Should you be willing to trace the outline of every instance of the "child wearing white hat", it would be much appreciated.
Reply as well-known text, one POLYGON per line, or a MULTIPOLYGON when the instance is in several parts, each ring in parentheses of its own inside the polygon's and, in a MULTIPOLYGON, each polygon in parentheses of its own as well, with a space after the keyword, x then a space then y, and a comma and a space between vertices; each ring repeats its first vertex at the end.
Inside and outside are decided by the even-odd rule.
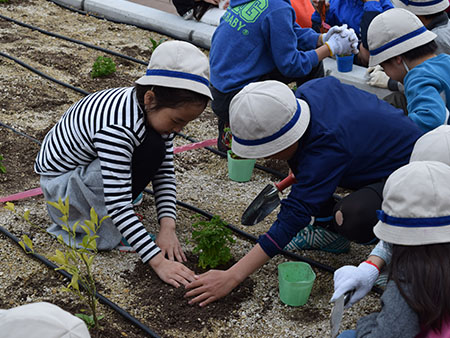
POLYGON ((187 286, 187 297, 194 297, 189 303, 198 303, 203 306, 225 295, 245 278, 288 245, 292 244, 293 249, 318 249, 337 253, 349 251, 349 240, 363 244, 375 239, 372 228, 376 223, 376 211, 381 205, 381 191, 385 180, 393 171, 407 163, 415 141, 422 135, 420 129, 398 109, 379 99, 374 95, 343 83, 333 77, 329 76, 324 78, 311 80, 299 87, 295 96, 287 85, 276 81, 266 81, 249 84, 231 101, 230 124, 233 136, 232 151, 241 157, 250 158, 273 158, 287 161, 297 180, 287 198, 282 201, 277 219, 267 232, 259 237, 258 244, 244 257, 227 271, 209 271, 187 286), (337 203, 332 198, 337 186, 357 190, 337 203), (330 216, 330 221, 322 227, 310 224, 311 216, 317 217, 323 215, 330 216))
POLYGON ((324 76, 324 69, 321 61, 327 57, 339 54, 350 54, 358 52, 357 48, 358 40, 354 31, 343 27, 334 26, 325 34, 319 34, 309 28, 302 28, 295 22, 296 14, 289 0, 266 1, 240 0, 231 0, 226 12, 222 17, 219 25, 215 31, 211 41, 210 59, 211 75, 211 89, 214 99, 211 103, 211 107, 218 118, 218 130, 219 134, 218 143, 219 150, 226 151, 228 146, 224 143, 223 130, 229 124, 229 106, 232 99, 240 90, 248 84, 253 82, 272 79, 288 83, 296 81, 299 85, 309 79, 324 76))
POLYGON ((370 55, 369 66, 381 65, 386 73, 390 78, 403 84, 405 93, 407 114, 422 130, 426 132, 449 122, 450 96, 450 55, 444 54, 436 55, 436 34, 428 30, 414 14, 405 9, 399 8, 393 8, 375 17, 369 26, 367 36, 370 55))
POLYGON ((382 210, 377 211, 379 220, 373 231, 379 239, 392 244, 393 249, 388 284, 381 298, 382 308, 380 312, 373 313, 358 320, 356 330, 344 331, 339 338, 362 337, 426 337, 430 338, 449 337, 450 333, 450 275, 448 267, 450 266, 450 204, 448 200, 450 189, 448 182, 450 175, 450 166, 441 162, 429 161, 415 161, 397 170, 389 177, 384 188, 382 210))
MULTIPOLYGON (((346 306, 349 307, 364 297, 372 288, 384 266, 391 263, 392 249, 392 245, 381 240, 376 246, 365 261, 361 263, 358 267, 349 265, 344 266, 336 270, 334 274, 334 293, 331 299, 332 302, 348 291, 354 290, 352 296, 346 306)), ((425 134, 416 141, 411 155, 410 162, 417 161, 438 161, 450 166, 450 126, 443 125, 425 134)))
MULTIPOLYGON (((420 19, 427 29, 436 34, 436 40, 437 48, 435 52, 437 55, 443 53, 450 54, 450 21, 444 9, 449 8, 449 0, 443 0, 434 1, 426 0, 417 0, 413 1, 405 0, 391 0, 395 7, 407 9, 414 14, 420 19)), ((400 83, 389 78, 385 73, 383 68, 379 65, 368 69, 369 79, 368 84, 378 87, 384 88, 388 88, 393 91, 403 91, 404 89, 400 83)))
MULTIPOLYGON (((186 259, 175 232, 176 206, 176 190, 173 157, 173 137, 190 121, 198 117, 205 108, 211 96, 209 88, 209 66, 207 57, 195 45, 180 41, 170 41, 162 44, 153 52, 145 75, 138 79, 134 87, 108 89, 88 95, 70 107, 60 120, 47 134, 35 162, 35 170, 41 177, 41 186, 46 200, 56 202, 69 196, 69 224, 90 219, 90 208, 94 208, 100 218, 109 215, 103 222, 98 232, 97 247, 101 251, 115 248, 123 237, 139 255, 143 262, 150 265, 162 280, 177 287, 194 279, 194 273, 182 264, 186 259), (133 210, 133 202, 139 195, 152 180, 160 230, 155 243, 133 210)), ((54 224, 47 230, 56 236, 61 235, 67 241, 67 234, 62 228, 59 211, 49 205, 48 212, 54 224)), ((77 235, 77 244, 82 243, 83 232, 77 235)))

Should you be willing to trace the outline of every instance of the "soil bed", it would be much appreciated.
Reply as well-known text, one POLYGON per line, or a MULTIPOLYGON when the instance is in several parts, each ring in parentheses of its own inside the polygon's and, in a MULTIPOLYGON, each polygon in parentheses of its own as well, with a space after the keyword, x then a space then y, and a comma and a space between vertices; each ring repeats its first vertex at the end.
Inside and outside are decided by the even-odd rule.
MULTIPOLYGON (((277 264, 288 260, 278 255, 257 271, 229 296, 205 308, 187 305, 183 288, 175 289, 161 282, 148 266, 143 266, 136 254, 113 251, 99 253, 95 265, 95 272, 101 293, 143 323, 164 337, 324 337, 329 335, 330 298, 333 290, 333 275, 314 268, 317 275, 308 303, 301 307, 289 307, 281 303, 278 296, 277 264)), ((240 217, 247 206, 266 185, 279 179, 257 169, 248 183, 233 182, 227 178, 227 164, 224 159, 204 149, 178 153, 175 157, 178 200, 194 205, 256 236, 266 232, 276 217, 276 210, 262 222, 252 227, 240 226, 240 217)), ((117 72, 108 78, 91 79, 90 70, 96 58, 104 53, 45 35, 0 19, 0 42, 4 53, 16 57, 48 75, 90 92, 116 87, 131 86, 136 79, 145 73, 146 66, 115 57, 117 72)), ((0 96, 0 122, 41 141, 49 130, 72 104, 81 99, 83 95, 44 79, 6 58, 0 57, 0 96)), ((8 4, 0 4, 0 14, 63 35, 147 61, 151 54, 150 37, 157 41, 167 37, 131 26, 118 24, 71 12, 44 0, 10 0, 8 4)), ((68 283, 56 273, 25 254, 18 246, 0 234, 0 308, 7 308, 39 301, 52 302, 74 314, 83 308, 79 301, 60 289, 68 283)), ((39 177, 33 172, 33 164, 39 148, 36 143, 0 125, 0 151, 8 173, 0 175, 0 197, 39 187, 39 177)), ((46 254, 52 253, 60 246, 44 231, 39 231, 0 206, 0 225, 18 237, 28 233, 32 237, 38 252, 46 254)), ((101 337, 145 337, 144 333, 130 324, 106 306, 100 304, 99 313, 104 316, 101 337)), ((358 264, 370 252, 371 247, 352 244, 350 253, 337 255, 323 252, 297 252, 302 255, 334 267, 350 264, 358 264)), ((183 133, 200 141, 216 137, 216 119, 209 106, 204 113, 184 129, 183 133)), ((42 195, 14 202, 19 213, 29 210, 32 222, 43 229, 50 225, 42 195)), ((378 308, 378 297, 371 294, 344 314, 342 328, 351 328, 360 316, 378 308)), ((193 212, 179 207, 177 222, 177 234, 186 252, 192 252, 193 246, 185 243, 191 238, 193 212)), ((145 195, 144 202, 135 210, 144 216, 144 224, 151 233, 158 233, 153 196, 145 195)), ((232 249, 233 258, 236 262, 252 248, 253 244, 236 236, 232 249)), ((287 166, 281 162, 258 160, 257 163, 287 173, 287 166)), ((190 143, 178 136, 174 146, 190 143)))

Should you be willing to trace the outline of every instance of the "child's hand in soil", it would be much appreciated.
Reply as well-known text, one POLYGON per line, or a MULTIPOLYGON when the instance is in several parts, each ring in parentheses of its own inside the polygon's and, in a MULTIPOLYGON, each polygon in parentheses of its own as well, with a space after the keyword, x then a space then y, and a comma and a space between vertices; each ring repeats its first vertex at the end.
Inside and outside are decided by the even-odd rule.
POLYGON ((176 235, 175 228, 175 219, 168 217, 163 217, 160 221, 160 230, 156 239, 156 243, 161 250, 164 257, 166 257, 173 262, 175 258, 178 262, 186 262, 187 259, 182 249, 178 239, 176 235))
POLYGON ((181 285, 186 285, 194 281, 196 277, 195 273, 188 268, 182 264, 178 262, 169 260, 164 257, 160 252, 149 261, 149 264, 159 277, 163 281, 177 288, 181 285))
POLYGON ((223 297, 230 293, 240 282, 232 276, 230 270, 225 271, 221 270, 210 270, 198 276, 196 280, 186 285, 186 289, 193 289, 185 294, 185 298, 190 297, 196 297, 188 301, 190 305, 197 303, 202 307, 223 297))

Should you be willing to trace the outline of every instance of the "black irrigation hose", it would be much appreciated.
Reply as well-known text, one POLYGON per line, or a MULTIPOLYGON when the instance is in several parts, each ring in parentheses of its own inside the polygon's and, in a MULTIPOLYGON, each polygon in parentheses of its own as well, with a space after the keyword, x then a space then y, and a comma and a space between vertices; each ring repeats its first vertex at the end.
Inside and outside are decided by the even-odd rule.
POLYGON ((25 137, 38 144, 41 145, 41 142, 35 138, 17 130, 12 127, 5 124, 1 122, 0 123, 0 127, 4 127, 13 131, 13 132, 25 137))
MULTIPOLYGON (((157 337, 161 337, 153 331, 130 314, 104 296, 96 292, 95 295, 100 302, 108 306, 134 325, 139 328, 145 332, 151 337, 159 338, 157 337)), ((26 247, 26 253, 32 256, 50 268, 53 269, 65 277, 66 279, 71 280, 73 276, 64 270, 55 270, 59 267, 53 263, 46 258, 41 255, 32 252, 28 246, 24 246, 26 247)), ((19 239, 4 228, 0 225, 0 232, 20 246, 19 239)), ((85 287, 81 282, 80 284, 84 289, 85 287)))
POLYGON ((78 40, 41 29, 41 28, 24 23, 8 17, 4 16, 0 14, 0 18, 14 23, 21 26, 34 30, 47 35, 82 45, 89 48, 101 51, 105 53, 120 57, 140 64, 147 65, 148 63, 144 61, 122 54, 105 48, 100 47, 78 40))
POLYGON ((42 77, 66 87, 73 90, 78 92, 84 95, 88 95, 90 93, 82 89, 78 88, 66 83, 56 79, 50 76, 45 74, 38 70, 32 67, 20 60, 16 58, 4 53, 0 51, 0 56, 2 56, 11 60, 15 62, 29 70, 37 74, 42 77))

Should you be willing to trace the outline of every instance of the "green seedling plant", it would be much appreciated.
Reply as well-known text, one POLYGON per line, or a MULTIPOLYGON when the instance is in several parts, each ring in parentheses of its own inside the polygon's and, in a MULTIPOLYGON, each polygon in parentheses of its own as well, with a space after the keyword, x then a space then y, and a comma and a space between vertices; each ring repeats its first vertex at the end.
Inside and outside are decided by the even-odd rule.
POLYGON ((2 157, 4 156, 0 155, 0 173, 4 173, 2 174, 6 173, 6 169, 2 162, 4 158, 2 157))
MULTIPOLYGON (((199 220, 193 224, 192 241, 195 245, 193 252, 199 254, 199 260, 198 265, 205 270, 207 267, 214 268, 221 264, 227 263, 232 257, 229 246, 232 243, 236 243, 232 236, 232 231, 227 227, 227 223, 222 220, 216 215, 210 220, 199 220)), ((197 219, 201 217, 200 215, 196 215, 197 219)))
POLYGON ((10 1, 8 0, 0 0, 0 3, 7 3, 10 1))
POLYGON ((91 77, 94 78, 107 76, 116 72, 116 66, 114 62, 110 57, 100 56, 98 56, 92 67, 91 73, 91 77))
POLYGON ((152 52, 160 45, 168 39, 166 38, 162 38, 157 41, 154 39, 150 37, 149 40, 150 40, 151 46, 150 48, 152 52))
MULTIPOLYGON (((232 141, 232 135, 231 130, 229 127, 225 127, 223 131, 224 131, 224 135, 225 143, 229 144, 230 149, 231 149, 232 141)), ((234 159, 243 159, 240 157, 230 150, 230 156, 234 159)))
MULTIPOLYGON (((71 281, 67 286, 62 288, 63 291, 71 293, 78 297, 82 303, 86 305, 89 309, 90 314, 79 313, 75 315, 85 321, 89 329, 99 327, 99 321, 104 317, 98 315, 97 307, 98 301, 96 294, 96 285, 93 270, 93 263, 98 253, 96 241, 98 237, 97 232, 103 221, 110 216, 105 216, 100 221, 93 207, 90 211, 91 220, 85 220, 83 224, 76 222, 71 229, 68 222, 69 216, 69 200, 67 197, 64 203, 59 197, 58 202, 47 202, 61 212, 62 216, 60 219, 63 223, 61 227, 68 235, 68 244, 64 241, 62 235, 57 236, 58 242, 64 247, 63 251, 56 249, 53 255, 46 255, 47 258, 60 266, 54 270, 63 270, 72 275, 71 281), (76 230, 80 226, 85 233, 81 245, 77 248, 75 239, 76 235, 76 230), (84 293, 80 287, 80 284, 84 288, 84 293)), ((26 253, 35 253, 32 240, 27 235, 23 235, 22 239, 19 243, 26 253)), ((7 202, 5 208, 17 214, 13 203, 7 202)), ((29 219, 29 209, 22 216, 31 226, 36 227, 29 219)))

